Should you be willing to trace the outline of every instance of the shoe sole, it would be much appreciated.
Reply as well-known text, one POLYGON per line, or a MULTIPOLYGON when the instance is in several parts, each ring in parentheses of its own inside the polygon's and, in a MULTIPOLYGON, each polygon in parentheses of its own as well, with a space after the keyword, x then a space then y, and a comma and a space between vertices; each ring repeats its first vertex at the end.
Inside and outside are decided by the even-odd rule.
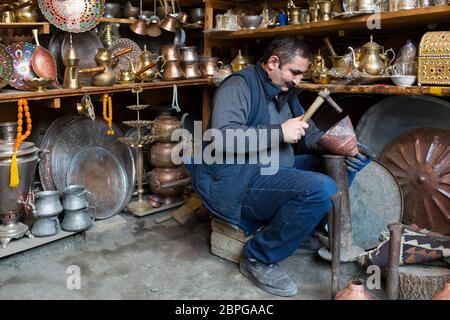
POLYGON ((274 295, 285 297, 289 297, 293 296, 297 294, 298 290, 293 291, 295 292, 290 291, 282 290, 267 286, 258 282, 246 269, 241 267, 241 265, 239 265, 239 271, 247 278, 252 282, 258 287, 265 291, 274 295))

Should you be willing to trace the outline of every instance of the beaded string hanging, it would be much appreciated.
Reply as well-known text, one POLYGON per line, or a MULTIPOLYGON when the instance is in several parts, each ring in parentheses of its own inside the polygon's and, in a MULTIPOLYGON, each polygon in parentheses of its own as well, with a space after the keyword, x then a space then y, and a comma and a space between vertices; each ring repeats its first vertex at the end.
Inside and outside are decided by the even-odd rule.
POLYGON ((17 127, 17 132, 15 144, 12 157, 10 171, 10 188, 17 188, 20 182, 16 154, 20 147, 23 141, 31 134, 32 126, 31 114, 30 114, 27 99, 19 99, 18 102, 17 127), (22 133, 23 117, 23 111, 25 111, 25 116, 27 125, 27 129, 24 135, 22 133))
POLYGON ((114 135, 114 132, 112 128, 113 113, 112 108, 112 99, 108 94, 104 94, 103 99, 103 117, 106 122, 107 122, 109 129, 106 133, 108 134, 106 135, 114 135))

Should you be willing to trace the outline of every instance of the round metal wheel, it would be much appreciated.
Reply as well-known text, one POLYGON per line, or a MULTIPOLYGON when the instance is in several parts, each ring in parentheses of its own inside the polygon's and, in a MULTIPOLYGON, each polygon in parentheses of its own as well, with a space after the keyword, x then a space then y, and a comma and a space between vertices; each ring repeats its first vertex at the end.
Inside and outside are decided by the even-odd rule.
POLYGON ((433 128, 420 128, 411 130, 399 136, 388 145, 382 153, 381 160, 395 175, 401 186, 404 198, 404 222, 416 224, 421 227, 446 234, 450 234, 450 131, 433 128))

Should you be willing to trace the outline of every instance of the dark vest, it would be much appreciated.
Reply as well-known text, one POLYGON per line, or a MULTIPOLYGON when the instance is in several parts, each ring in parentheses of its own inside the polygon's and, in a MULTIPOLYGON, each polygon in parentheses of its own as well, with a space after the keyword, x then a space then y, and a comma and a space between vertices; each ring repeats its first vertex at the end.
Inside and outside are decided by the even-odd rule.
MULTIPOLYGON (((192 174, 192 184, 194 189, 202 199, 205 204, 212 213, 229 222, 244 227, 244 230, 248 230, 241 220, 241 208, 243 199, 248 184, 249 178, 260 170, 260 166, 256 164, 213 164, 211 165, 202 164, 195 165, 192 174)), ((229 78, 238 76, 243 77, 251 93, 251 105, 250 112, 246 126, 270 125, 269 103, 275 96, 281 92, 278 86, 273 84, 259 63, 255 66, 250 66, 230 76, 229 78)), ((299 116, 305 112, 299 102, 297 96, 300 90, 296 89, 291 89, 287 100, 295 117, 299 116)))

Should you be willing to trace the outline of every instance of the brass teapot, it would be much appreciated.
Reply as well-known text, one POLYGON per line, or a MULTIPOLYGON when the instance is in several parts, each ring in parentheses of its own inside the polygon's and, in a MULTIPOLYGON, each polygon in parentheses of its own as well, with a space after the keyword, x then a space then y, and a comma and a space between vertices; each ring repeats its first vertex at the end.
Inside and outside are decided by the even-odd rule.
POLYGON ((387 50, 386 52, 382 51, 382 47, 373 41, 373 36, 371 36, 370 41, 363 45, 360 59, 358 62, 357 56, 355 50, 351 47, 349 47, 352 53, 354 67, 361 71, 373 76, 379 75, 385 72, 386 67, 385 63, 382 59, 386 59, 386 53, 392 49, 387 50))
MULTIPOLYGON (((144 45, 144 49, 140 55, 139 58, 139 63, 137 68, 140 70, 149 65, 154 64, 156 64, 159 59, 163 57, 160 56, 158 57, 154 54, 148 50, 147 51, 146 45, 144 45)), ((154 66, 141 74, 140 79, 140 80, 147 81, 151 81, 155 79, 159 74, 158 67, 155 65, 154 66)))
POLYGON ((238 52, 238 55, 232 60, 231 65, 233 72, 237 72, 243 69, 249 64, 249 60, 244 56, 242 54, 240 49, 238 52))
POLYGON ((136 80, 144 81, 143 78, 143 74, 144 74, 149 70, 150 70, 156 66, 157 61, 153 61, 149 64, 145 65, 137 71, 135 69, 133 62, 131 58, 127 56, 128 59, 130 63, 130 69, 126 70, 127 69, 122 69, 120 73, 119 77, 116 81, 117 83, 122 84, 127 84, 132 83, 136 80))

